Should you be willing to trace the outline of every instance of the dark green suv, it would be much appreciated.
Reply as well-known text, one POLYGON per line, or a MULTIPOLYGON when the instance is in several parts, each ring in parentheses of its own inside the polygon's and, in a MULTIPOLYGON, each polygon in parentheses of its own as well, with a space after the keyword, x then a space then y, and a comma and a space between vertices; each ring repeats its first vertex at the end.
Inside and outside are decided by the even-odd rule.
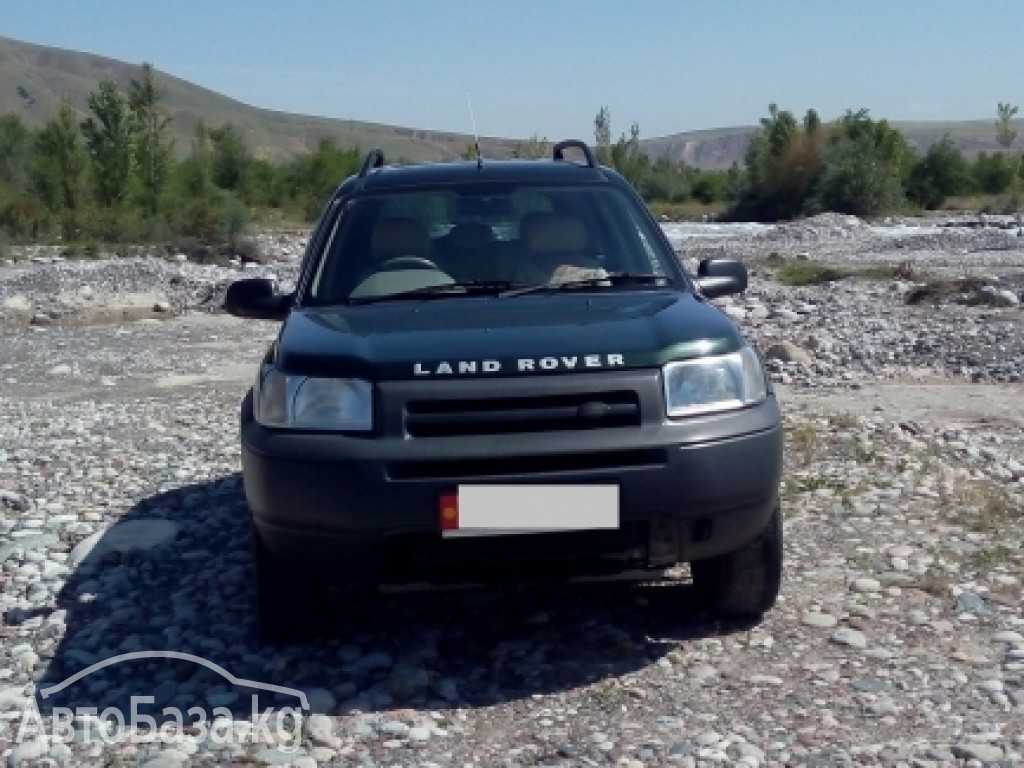
POLYGON ((303 636, 330 585, 376 585, 388 582, 565 578, 665 568, 690 561, 695 588, 709 610, 725 615, 757 616, 773 605, 780 585, 782 541, 778 492, 782 466, 781 412, 759 359, 732 321, 707 300, 746 289, 744 265, 728 259, 703 261, 696 276, 685 274, 664 234, 627 181, 597 163, 582 141, 557 144, 549 160, 459 162, 389 167, 379 151, 370 152, 360 173, 341 183, 314 228, 294 292, 280 295, 269 280, 243 280, 230 286, 225 308, 239 317, 283 320, 241 409, 243 483, 255 525, 260 620, 268 640, 303 636))

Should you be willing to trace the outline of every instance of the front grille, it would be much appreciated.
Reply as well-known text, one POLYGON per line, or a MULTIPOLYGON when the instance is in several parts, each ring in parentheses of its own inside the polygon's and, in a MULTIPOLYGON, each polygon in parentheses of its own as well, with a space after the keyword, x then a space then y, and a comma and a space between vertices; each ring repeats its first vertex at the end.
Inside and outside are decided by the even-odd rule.
POLYGON ((425 400, 414 400, 405 404, 405 432, 414 438, 516 434, 569 430, 601 429, 640 426, 641 418, 639 397, 636 391, 613 391, 607 392, 562 394, 521 397, 425 400))
POLYGON ((598 471, 614 471, 665 466, 668 459, 665 449, 636 449, 603 452, 471 459, 410 461, 391 463, 386 470, 391 480, 421 480, 434 479, 451 480, 463 478, 505 477, 551 473, 598 471))

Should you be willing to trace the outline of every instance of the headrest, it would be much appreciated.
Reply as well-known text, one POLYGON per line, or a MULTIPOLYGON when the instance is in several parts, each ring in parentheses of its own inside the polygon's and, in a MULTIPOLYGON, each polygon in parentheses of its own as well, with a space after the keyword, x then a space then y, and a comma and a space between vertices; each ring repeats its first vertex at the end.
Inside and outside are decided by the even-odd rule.
POLYGON ((494 240, 493 230, 489 225, 481 223, 466 223, 455 225, 448 234, 450 241, 456 248, 466 250, 474 250, 488 247, 494 240))
POLYGON ((536 253, 577 253, 584 250, 586 242, 586 233, 582 222, 576 217, 568 214, 533 212, 523 216, 520 222, 520 236, 529 251, 536 253))
POLYGON ((417 220, 410 217, 391 217, 380 221, 372 233, 371 247, 376 260, 384 260, 402 256, 410 256, 428 257, 430 248, 430 238, 426 227, 417 220))

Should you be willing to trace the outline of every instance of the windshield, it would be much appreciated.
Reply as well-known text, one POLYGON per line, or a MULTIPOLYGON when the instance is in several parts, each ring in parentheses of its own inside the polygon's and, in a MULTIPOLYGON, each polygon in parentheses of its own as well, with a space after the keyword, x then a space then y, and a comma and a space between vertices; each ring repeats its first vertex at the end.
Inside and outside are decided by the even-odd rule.
POLYGON ((323 241, 324 245, 307 290, 307 304, 359 303, 394 298, 451 297, 530 286, 543 288, 569 284, 595 290, 627 286, 642 288, 676 282, 678 272, 669 262, 675 258, 643 210, 629 195, 611 185, 589 186, 494 185, 470 184, 356 197, 343 207, 323 241), (657 280, 602 280, 610 274, 665 277, 657 280))

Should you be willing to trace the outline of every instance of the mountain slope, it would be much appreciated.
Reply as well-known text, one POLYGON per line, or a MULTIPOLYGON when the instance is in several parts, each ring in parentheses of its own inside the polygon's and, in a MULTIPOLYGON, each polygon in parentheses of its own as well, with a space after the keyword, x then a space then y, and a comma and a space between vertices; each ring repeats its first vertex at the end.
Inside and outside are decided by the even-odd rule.
MULTIPOLYGON (((752 127, 736 127, 682 133, 642 141, 642 146, 647 153, 656 158, 665 156, 674 161, 682 161, 692 166, 708 170, 726 170, 735 162, 742 166, 751 137, 756 129, 752 127)), ((927 152, 928 148, 947 135, 961 151, 972 158, 981 152, 993 153, 1003 149, 997 142, 995 119, 990 120, 934 122, 890 121, 903 135, 909 144, 919 153, 927 152)), ((1014 121, 1020 135, 1024 135, 1024 121, 1014 121)), ((1012 148, 1018 151, 1022 143, 1019 139, 1012 148)))
MULTIPOLYGON (((250 149, 258 156, 280 161, 315 148, 323 138, 330 137, 343 146, 381 147, 390 159, 433 160, 456 158, 472 139, 469 135, 407 128, 366 122, 305 116, 254 107, 158 70, 157 83, 165 90, 164 105, 172 118, 171 126, 178 154, 187 153, 199 119, 211 127, 231 122, 244 136, 250 149)), ((126 91, 132 79, 140 77, 141 67, 102 56, 43 46, 0 37, 0 114, 18 113, 28 125, 38 126, 57 113, 62 100, 86 117, 88 96, 105 79, 113 79, 126 91)), ((755 127, 735 127, 687 132, 641 141, 642 148, 654 158, 665 156, 702 169, 722 170, 742 161, 755 127)), ((921 153, 947 133, 967 154, 998 151, 994 119, 962 122, 893 122, 921 153)), ((484 154, 494 157, 509 157, 517 141, 505 138, 481 138, 484 154)), ((1017 121, 1020 135, 1024 136, 1024 121, 1017 121)))
MULTIPOLYGON (((230 122, 245 136, 250 149, 259 156, 279 160, 313 149, 324 137, 333 137, 341 146, 357 145, 364 148, 380 146, 390 158, 405 157, 414 160, 455 158, 472 139, 467 135, 409 129, 364 122, 297 115, 254 107, 157 70, 156 80, 164 92, 164 106, 172 117, 171 125, 178 152, 188 151, 197 122, 201 119, 210 127, 230 122)), ((87 98, 103 79, 115 80, 126 91, 132 79, 140 77, 141 67, 101 56, 32 44, 0 37, 0 114, 18 113, 28 125, 38 126, 57 113, 61 102, 66 102, 84 117, 88 113, 87 98)), ((486 140, 486 152, 495 155, 510 155, 514 142, 502 139, 486 140)))

